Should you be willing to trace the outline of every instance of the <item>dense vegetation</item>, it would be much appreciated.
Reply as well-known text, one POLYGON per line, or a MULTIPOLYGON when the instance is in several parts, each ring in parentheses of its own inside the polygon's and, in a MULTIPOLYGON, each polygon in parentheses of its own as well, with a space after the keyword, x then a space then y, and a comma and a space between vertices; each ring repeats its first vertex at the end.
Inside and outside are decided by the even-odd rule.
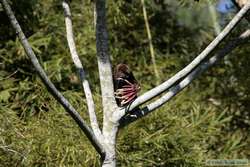
MULTIPOLYGON (((250 159, 250 58, 250 48, 249 43, 237 49, 215 67, 204 74, 189 87, 170 102, 157 111, 121 130, 118 136, 118 166, 163 166, 167 165, 178 166, 203 166, 206 159, 250 159)), ((11 28, 7 18, 0 5, 0 123, 0 166, 92 166, 98 166, 99 162, 97 155, 91 145, 77 126, 63 109, 47 91, 34 71, 29 60, 11 28)), ((141 84, 142 93, 170 77, 192 60, 215 36, 212 20, 208 14, 207 4, 201 3, 182 3, 169 0, 162 0, 146 1, 146 4, 156 57, 157 68, 160 73, 160 79, 156 79, 148 46, 148 40, 140 1, 126 1, 117 0, 108 2, 108 22, 110 45, 110 53, 113 65, 122 62, 127 63, 133 70, 136 77, 141 84)), ((60 1, 56 0, 12 0, 12 6, 18 19, 41 63, 49 76, 56 85, 78 110, 84 118, 88 121, 85 100, 70 57, 65 36, 64 19, 60 1)), ((102 118, 99 84, 96 57, 94 24, 93 19, 93 3, 88 1, 76 0, 71 3, 77 48, 88 74, 97 107, 100 123, 102 118)), ((240 33, 249 24, 244 20, 227 40, 240 33)))

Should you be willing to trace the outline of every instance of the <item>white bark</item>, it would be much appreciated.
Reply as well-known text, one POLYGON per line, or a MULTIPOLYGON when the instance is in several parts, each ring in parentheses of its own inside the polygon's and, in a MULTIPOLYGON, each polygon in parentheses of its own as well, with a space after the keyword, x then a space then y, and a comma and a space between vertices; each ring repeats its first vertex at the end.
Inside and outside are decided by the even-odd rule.
MULTIPOLYGON (((184 77, 188 74, 208 56, 225 38, 233 29, 246 14, 249 11, 250 7, 250 0, 237 14, 224 29, 198 56, 189 64, 184 68, 172 77, 163 83, 140 96, 130 105, 128 110, 131 110, 140 105, 150 100, 155 97, 159 96, 162 93, 167 90, 172 86, 179 80, 184 77)), ((125 113, 123 113, 119 115, 123 115, 125 113)), ((125 111, 120 111, 123 112, 125 111)))
POLYGON ((116 167, 116 156, 115 149, 116 137, 118 130, 118 120, 112 120, 112 114, 115 113, 118 108, 115 100, 114 93, 114 89, 111 64, 108 49, 108 33, 106 25, 106 12, 105 8, 106 0, 96 0, 96 38, 97 56, 98 66, 100 81, 102 97, 103 113, 103 130, 104 142, 106 154, 103 164, 103 166, 108 167, 116 167))
POLYGON ((93 99, 91 90, 89 84, 88 80, 86 78, 85 72, 83 68, 83 66, 77 52, 74 40, 74 35, 72 25, 71 13, 69 5, 66 1, 63 1, 62 4, 64 11, 65 17, 65 21, 67 37, 68 44, 70 51, 72 59, 76 67, 79 71, 79 75, 82 85, 85 95, 87 103, 89 116, 90 118, 91 127, 94 133, 99 141, 100 143, 103 139, 103 136, 99 127, 95 111, 95 107, 93 99))
POLYGON ((51 94, 57 99, 76 122, 86 135, 99 154, 103 157, 103 167, 116 167, 116 154, 115 150, 116 144, 116 138, 120 122, 123 126, 151 112, 164 104, 192 82, 198 75, 209 67, 213 65, 220 59, 244 41, 250 37, 250 30, 247 30, 245 33, 235 40, 229 43, 224 49, 220 51, 214 56, 210 58, 206 63, 201 63, 232 30, 250 8, 250 0, 241 10, 229 24, 202 53, 187 66, 170 79, 136 99, 129 108, 130 110, 159 95, 169 89, 169 91, 157 100, 147 105, 136 113, 133 117, 128 114, 126 117, 122 117, 125 115, 125 109, 117 106, 114 95, 114 91, 111 64, 108 51, 108 34, 106 24, 106 17, 105 4, 106 0, 96 0, 96 37, 97 57, 102 97, 103 113, 103 128, 101 133, 96 117, 94 103, 90 87, 85 75, 82 64, 77 53, 74 40, 70 10, 68 5, 64 0, 63 5, 65 12, 65 19, 68 43, 73 61, 78 70, 79 68, 80 77, 87 101, 89 115, 92 129, 89 128, 84 121, 70 103, 58 91, 48 78, 38 61, 19 25, 6 0, 0 0, 21 42, 39 75, 51 94))
POLYGON ((245 4, 246 4, 248 0, 234 0, 241 9, 245 4))
POLYGON ((183 90, 186 87, 203 72, 207 70, 208 68, 212 66, 226 55, 229 53, 238 46, 243 43, 250 39, 250 29, 248 29, 237 38, 228 43, 224 48, 219 51, 207 61, 201 64, 183 79, 180 83, 175 86, 171 87, 169 91, 164 95, 160 98, 153 102, 147 105, 140 110, 139 110, 131 116, 129 115, 121 120, 121 125, 119 126, 123 126, 127 125, 132 122, 137 120, 142 117, 143 117, 156 109, 160 107, 171 99, 177 94, 183 90))
POLYGON ((101 145, 91 129, 89 128, 85 122, 81 117, 77 111, 75 109, 63 95, 58 91, 54 85, 50 80, 41 66, 27 39, 24 34, 16 18, 7 1, 8 0, 1 0, 0 2, 1 2, 5 11, 7 15, 8 16, 13 28, 14 28, 21 43, 26 53, 29 57, 34 67, 42 81, 47 88, 48 90, 54 97, 64 108, 70 115, 75 121, 81 129, 85 134, 97 151, 101 156, 105 156, 105 151, 102 145, 101 145))

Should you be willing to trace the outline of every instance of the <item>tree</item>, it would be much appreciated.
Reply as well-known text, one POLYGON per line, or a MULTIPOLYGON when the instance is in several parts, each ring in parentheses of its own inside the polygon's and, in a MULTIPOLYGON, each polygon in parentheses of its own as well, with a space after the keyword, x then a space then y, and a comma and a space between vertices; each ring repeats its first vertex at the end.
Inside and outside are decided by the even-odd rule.
POLYGON ((228 42, 225 47, 215 53, 215 55, 208 57, 233 29, 237 24, 246 14, 250 8, 250 2, 247 3, 217 37, 209 44, 207 48, 203 51, 187 66, 171 78, 158 86, 150 90, 138 98, 126 107, 118 107, 115 100, 114 93, 111 63, 108 50, 108 34, 106 26, 106 21, 105 0, 96 0, 96 37, 97 57, 102 97, 103 111, 103 126, 102 131, 99 127, 95 113, 95 107, 88 81, 85 74, 82 63, 79 58, 75 47, 70 10, 69 5, 65 0, 62 3, 65 14, 65 19, 68 43, 73 61, 79 71, 79 75, 86 98, 91 125, 91 129, 80 116, 66 98, 65 99, 49 79, 40 65, 25 36, 6 0, 1 0, 4 8, 27 54, 30 58, 36 70, 49 91, 58 101, 72 117, 86 135, 101 157, 103 166, 116 166, 116 152, 115 147, 117 134, 119 129, 144 116, 165 104, 167 102, 173 97, 187 86, 204 71, 215 64, 218 60, 249 39, 250 35, 250 30, 248 29, 233 40, 228 42), (139 106, 142 108, 131 115, 129 112, 139 106), (144 106, 141 105, 157 97, 158 99, 144 106), (162 94, 164 96, 158 97, 162 94))

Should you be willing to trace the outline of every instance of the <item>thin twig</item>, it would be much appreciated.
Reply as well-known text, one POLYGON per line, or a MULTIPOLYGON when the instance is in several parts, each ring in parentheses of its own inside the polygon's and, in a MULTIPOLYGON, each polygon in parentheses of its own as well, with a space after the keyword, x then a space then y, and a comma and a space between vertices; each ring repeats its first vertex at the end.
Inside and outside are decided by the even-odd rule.
POLYGON ((156 61, 154 49, 152 41, 152 37, 150 28, 148 18, 146 9, 145 5, 145 1, 143 0, 141 0, 142 7, 143 11, 144 20, 147 33, 149 44, 151 59, 153 64, 154 72, 158 83, 160 80, 160 78, 158 70, 156 63, 156 61))
POLYGON ((18 72, 19 70, 17 68, 17 70, 13 72, 13 73, 4 78, 0 79, 0 81, 2 81, 10 78, 18 72))
POLYGON ((250 39, 250 29, 248 29, 237 38, 229 42, 224 48, 220 50, 213 56, 207 61, 201 64, 194 70, 183 79, 180 83, 175 86, 174 86, 164 95, 160 98, 153 102, 147 105, 140 110, 139 110, 131 116, 132 115, 129 115, 125 116, 120 122, 120 127, 127 125, 132 122, 137 120, 142 117, 143 117, 161 106, 167 102, 171 99, 182 90, 186 87, 195 79, 202 73, 208 69, 210 67, 214 65, 221 59, 226 55, 229 53, 238 46, 245 43, 246 41, 250 39))
POLYGON ((102 146, 98 141, 95 136, 93 132, 87 125, 76 110, 74 108, 62 94, 58 91, 54 85, 47 76, 43 69, 39 63, 38 60, 26 38, 14 14, 6 0, 1 0, 2 3, 7 15, 9 18, 13 28, 15 29, 18 37, 26 53, 29 57, 33 65, 39 76, 48 90, 54 97, 64 108, 71 116, 82 130, 90 141, 97 151, 102 157, 105 156, 105 152, 102 146))
POLYGON ((68 45, 70 50, 71 56, 74 63, 79 72, 79 76, 82 83, 82 85, 85 95, 87 103, 91 126, 94 133, 99 141, 103 141, 103 137, 100 129, 98 123, 96 116, 95 109, 94 101, 92 95, 88 80, 86 78, 85 72, 83 68, 83 66, 77 52, 74 40, 74 35, 72 25, 71 13, 69 5, 66 1, 63 1, 62 4, 64 11, 67 36, 68 45))

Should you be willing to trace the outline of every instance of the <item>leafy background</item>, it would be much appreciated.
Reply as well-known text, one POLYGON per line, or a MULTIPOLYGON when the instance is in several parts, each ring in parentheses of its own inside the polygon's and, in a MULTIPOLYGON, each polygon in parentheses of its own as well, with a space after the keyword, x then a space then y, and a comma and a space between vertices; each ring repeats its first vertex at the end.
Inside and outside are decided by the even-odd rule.
MULTIPOLYGON (((250 159, 250 74, 250 48, 248 44, 235 50, 215 67, 206 72, 170 102, 148 116, 120 130, 117 143, 118 166, 204 166, 206 159, 250 159)), ((0 132, 0 166, 35 166, 39 167, 52 166, 99 166, 99 158, 89 142, 71 118, 47 91, 36 74, 34 69, 17 39, 1 6, 0 7, 0 132)), ((110 46, 110 53, 113 65, 122 62, 127 63, 132 69, 142 88, 141 94, 170 77, 190 62, 197 54, 203 50, 216 35, 214 24, 222 26, 231 19, 230 14, 225 16, 217 14, 217 18, 213 21, 208 5, 214 6, 214 2, 204 1, 200 3, 185 1, 155 0, 146 2, 146 7, 151 30, 156 57, 157 68, 160 73, 160 79, 156 79, 148 46, 148 40, 140 1, 122 0, 108 1, 108 23, 110 46)), ((65 30, 64 19, 60 0, 46 0, 42 1, 34 0, 11 0, 11 5, 22 27, 47 74, 57 87, 70 101, 78 110, 85 120, 88 120, 85 100, 70 56, 65 37, 65 30)), ((71 4, 77 49, 87 72, 94 95, 98 117, 101 123, 102 117, 100 93, 96 59, 95 36, 93 18, 93 3, 89 1, 75 0, 71 4)), ((227 40, 239 34, 250 24, 243 20, 239 26, 227 40)))

